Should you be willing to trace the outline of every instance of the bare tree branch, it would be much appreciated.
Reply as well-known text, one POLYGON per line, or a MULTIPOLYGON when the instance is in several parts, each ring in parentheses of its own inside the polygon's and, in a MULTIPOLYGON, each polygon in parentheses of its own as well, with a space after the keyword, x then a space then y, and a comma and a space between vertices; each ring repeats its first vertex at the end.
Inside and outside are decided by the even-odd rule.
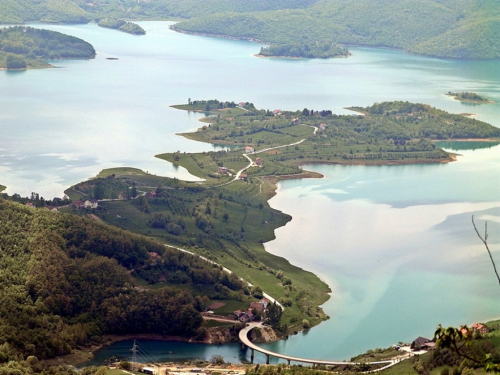
POLYGON ((472 215, 472 223, 477 235, 483 243, 485 246, 488 253, 494 269, 494 271, 498 280, 500 285, 500 277, 497 270, 496 265, 493 258, 487 242, 488 237, 487 228, 487 222, 485 222, 485 232, 484 237, 481 236, 475 224, 474 219, 474 215, 472 215))

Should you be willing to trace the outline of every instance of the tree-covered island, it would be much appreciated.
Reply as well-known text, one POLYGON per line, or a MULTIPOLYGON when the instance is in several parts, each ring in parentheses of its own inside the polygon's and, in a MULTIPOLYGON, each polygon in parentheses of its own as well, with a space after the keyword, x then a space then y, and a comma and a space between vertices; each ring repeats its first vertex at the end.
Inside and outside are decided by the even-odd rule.
POLYGON ((100 19, 97 26, 114 29, 135 35, 145 35, 146 33, 144 29, 135 23, 122 20, 123 19, 118 19, 110 17, 100 19))
POLYGON ((452 97, 456 100, 466 103, 478 104, 493 103, 493 101, 487 99, 473 92, 457 92, 459 93, 448 92, 448 94, 447 95, 452 97))
POLYGON ((49 67, 50 65, 46 60, 67 59, 90 59, 95 57, 96 53, 92 45, 79 38, 63 34, 58 32, 22 26, 15 26, 2 29, 0 29, 0 68, 18 70, 33 68, 49 67))

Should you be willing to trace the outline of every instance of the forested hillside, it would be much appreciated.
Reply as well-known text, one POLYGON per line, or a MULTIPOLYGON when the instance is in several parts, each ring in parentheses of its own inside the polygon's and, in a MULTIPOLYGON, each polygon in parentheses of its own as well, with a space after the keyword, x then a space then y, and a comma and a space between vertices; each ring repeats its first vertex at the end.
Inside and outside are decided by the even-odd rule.
POLYGON ((112 17, 120 19, 183 18, 191 19, 175 26, 176 29, 188 32, 259 40, 274 45, 264 55, 279 55, 292 50, 288 55, 294 57, 298 54, 305 57, 329 57, 342 55, 338 45, 364 45, 400 48, 410 52, 439 57, 482 59, 500 58, 500 39, 496 37, 500 30, 500 3, 493 0, 422 0, 417 2, 409 0, 297 0, 271 0, 245 1, 207 0, 202 2, 194 0, 79 0, 5 0, 0 3, 0 23, 20 23, 30 21, 74 23, 83 23, 104 17, 112 17))
POLYGON ((85 59, 94 58, 96 53, 92 45, 78 38, 57 32, 45 30, 37 29, 30 27, 17 26, 0 29, 0 66, 9 69, 24 69, 28 67, 38 67, 47 65, 46 60, 51 59, 85 59))
POLYGON ((417 2, 406 0, 383 0, 375 2, 368 0, 320 0, 309 8, 303 9, 247 13, 222 13, 196 18, 176 25, 177 29, 189 32, 231 36, 231 37, 256 39, 273 44, 307 44, 328 41, 346 45, 366 45, 399 48, 412 52, 433 56, 459 58, 500 58, 500 40, 493 36, 498 35, 500 3, 492 1, 480 2, 473 0, 424 0, 417 2))
POLYGON ((22 23, 30 21, 38 21, 52 23, 88 23, 91 19, 90 15, 76 4, 73 0, 1 0, 0 3, 0 23, 22 23))
POLYGON ((97 0, 90 1, 84 0, 1 0, 0 5, 0 23, 20 23, 31 21, 72 23, 86 23, 93 19, 108 16, 131 19, 146 18, 171 17, 190 18, 227 11, 242 12, 249 12, 282 9, 293 9, 307 7, 317 2, 317 0, 257 0, 253 1, 237 0, 230 1, 224 0, 208 0, 204 1, 194 0, 97 0))
POLYGON ((200 312, 206 307, 209 298, 199 295, 193 296, 185 285, 198 286, 211 297, 231 294, 246 288, 237 277, 228 275, 219 268, 191 255, 167 248, 159 243, 88 219, 28 207, 0 199, 0 363, 32 355, 41 359, 69 353, 76 347, 100 343, 105 333, 153 333, 189 336, 203 335, 200 312), (135 281, 139 274, 150 278, 154 272, 163 274, 170 284, 183 284, 182 290, 165 287, 158 289, 136 288, 135 281))

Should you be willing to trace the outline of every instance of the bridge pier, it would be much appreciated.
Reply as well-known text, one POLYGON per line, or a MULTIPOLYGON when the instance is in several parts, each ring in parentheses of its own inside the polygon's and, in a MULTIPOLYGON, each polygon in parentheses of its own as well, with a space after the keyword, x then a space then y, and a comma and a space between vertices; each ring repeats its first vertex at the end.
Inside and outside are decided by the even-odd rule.
POLYGON ((266 364, 269 364, 270 362, 270 355, 268 354, 266 354, 266 364))
POLYGON ((254 349, 251 349, 251 362, 253 365, 254 359, 254 349))
POLYGON ((287 365, 290 366, 290 359, 287 359, 287 365))

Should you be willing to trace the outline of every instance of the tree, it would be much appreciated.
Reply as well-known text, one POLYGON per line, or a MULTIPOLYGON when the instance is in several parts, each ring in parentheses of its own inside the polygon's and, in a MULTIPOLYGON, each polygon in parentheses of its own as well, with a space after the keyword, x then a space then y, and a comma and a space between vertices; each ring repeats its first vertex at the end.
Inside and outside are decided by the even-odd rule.
POLYGON ((224 213, 222 217, 222 218, 225 224, 226 222, 226 225, 229 219, 229 217, 228 213, 224 213))
POLYGON ((279 329, 282 315, 282 308, 276 302, 272 302, 274 303, 268 305, 268 307, 266 311, 266 318, 269 324, 273 327, 279 329))
MULTIPOLYGON (((475 352, 472 347, 472 342, 474 338, 469 329, 466 325, 459 328, 451 327, 445 328, 439 325, 435 333, 435 337, 437 346, 443 348, 447 348, 464 358, 468 360, 475 365, 483 367, 487 371, 496 372, 496 373, 500 372, 500 364, 493 361, 489 354, 479 353, 475 352)), ((474 216, 472 216, 472 224, 477 235, 486 248, 493 266, 496 277, 500 284, 500 278, 497 270, 496 265, 489 248, 488 242, 487 221, 485 224, 485 229, 484 236, 481 236, 474 222, 474 216)))
POLYGON ((8 54, 6 58, 6 65, 7 69, 13 70, 17 70, 26 69, 27 65, 25 59, 21 56, 20 56, 13 54, 8 54))
POLYGON ((137 190, 135 184, 134 184, 131 189, 131 194, 130 194, 132 198, 133 198, 137 197, 137 193, 138 195, 137 190))

